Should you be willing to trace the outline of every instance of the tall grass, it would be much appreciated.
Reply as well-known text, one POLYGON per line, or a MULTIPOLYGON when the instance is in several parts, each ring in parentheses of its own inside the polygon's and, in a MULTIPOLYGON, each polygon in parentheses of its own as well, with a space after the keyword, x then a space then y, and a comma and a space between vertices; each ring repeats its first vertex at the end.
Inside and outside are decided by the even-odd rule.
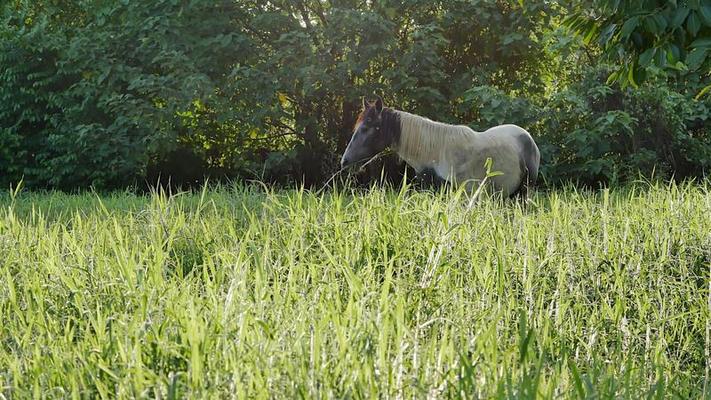
POLYGON ((135 196, 127 193, 110 196, 18 193, 6 193, 0 197, 0 398, 230 398, 422 398, 426 397, 503 398, 697 398, 709 396, 709 271, 711 267, 711 193, 708 186, 674 185, 582 192, 572 189, 535 195, 529 204, 484 199, 469 209, 461 193, 382 189, 359 192, 340 190, 321 194, 240 186, 173 195, 135 196))

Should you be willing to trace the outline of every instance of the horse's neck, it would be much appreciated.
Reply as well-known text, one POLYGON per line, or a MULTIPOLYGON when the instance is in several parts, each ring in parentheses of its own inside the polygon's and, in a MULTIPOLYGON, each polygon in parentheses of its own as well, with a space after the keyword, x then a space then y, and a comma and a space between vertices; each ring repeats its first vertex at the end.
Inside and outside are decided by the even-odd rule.
POLYGON ((400 111, 397 111, 400 117, 401 129, 400 137, 395 149, 399 156, 418 172, 426 168, 436 168, 440 163, 448 161, 448 150, 456 143, 467 128, 459 126, 449 125, 433 121, 426 118, 400 111))

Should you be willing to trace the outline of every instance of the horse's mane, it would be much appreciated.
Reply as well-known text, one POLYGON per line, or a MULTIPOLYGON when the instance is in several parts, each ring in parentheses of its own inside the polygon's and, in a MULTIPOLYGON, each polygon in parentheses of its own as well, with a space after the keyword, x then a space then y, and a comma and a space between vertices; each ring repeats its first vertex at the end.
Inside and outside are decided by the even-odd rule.
POLYGON ((433 121, 427 118, 401 111, 397 111, 401 122, 401 133, 398 145, 399 152, 403 155, 405 159, 424 161, 437 160, 440 156, 440 151, 444 148, 450 145, 457 145, 472 138, 471 137, 477 133, 465 125, 454 125, 433 121))

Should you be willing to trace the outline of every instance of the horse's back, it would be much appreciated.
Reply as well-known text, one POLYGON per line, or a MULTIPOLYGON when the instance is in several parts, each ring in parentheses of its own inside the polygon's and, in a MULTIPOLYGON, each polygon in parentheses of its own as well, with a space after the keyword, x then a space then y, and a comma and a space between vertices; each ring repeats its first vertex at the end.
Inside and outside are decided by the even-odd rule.
POLYGON ((523 128, 514 124, 501 125, 506 133, 507 132, 518 145, 518 150, 522 158, 522 162, 525 166, 526 172, 527 183, 533 184, 536 182, 538 171, 540 164, 540 151, 531 134, 523 128))

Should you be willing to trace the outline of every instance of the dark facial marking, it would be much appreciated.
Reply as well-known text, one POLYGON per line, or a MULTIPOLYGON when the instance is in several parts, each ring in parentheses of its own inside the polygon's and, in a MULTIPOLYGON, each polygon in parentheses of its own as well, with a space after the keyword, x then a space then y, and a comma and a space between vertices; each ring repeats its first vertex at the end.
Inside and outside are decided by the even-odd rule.
POLYGON ((396 112, 387 108, 383 108, 379 110, 377 104, 369 104, 359 116, 354 133, 350 143, 343 161, 346 163, 350 163, 373 157, 384 149, 397 143, 400 137, 400 118, 396 112))
POLYGON ((376 107, 372 106, 364 111, 363 120, 363 124, 368 128, 373 127, 379 129, 381 125, 382 119, 382 114, 377 111, 376 107))

